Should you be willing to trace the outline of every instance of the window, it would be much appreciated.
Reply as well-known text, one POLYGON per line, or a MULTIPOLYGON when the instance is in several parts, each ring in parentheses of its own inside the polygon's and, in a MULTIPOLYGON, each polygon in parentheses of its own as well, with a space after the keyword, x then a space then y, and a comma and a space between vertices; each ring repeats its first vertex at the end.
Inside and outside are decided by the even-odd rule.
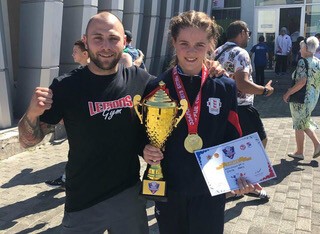
MULTIPOLYGON (((304 2, 304 0, 255 0, 255 6, 262 6, 273 5, 277 5, 294 4, 303 4, 304 2)), ((313 0, 314 1, 320 1, 318 0, 313 0)), ((313 1, 311 0, 309 0, 309 1, 313 1)))
POLYGON ((212 0, 212 5, 213 9, 216 8, 220 8, 237 7, 241 7, 241 0, 212 0))
POLYGON ((225 30, 231 22, 235 21, 236 20, 240 20, 240 8, 238 9, 232 9, 214 10, 212 12, 212 17, 213 15, 215 19, 218 24, 225 30))
POLYGON ((306 6, 305 17, 305 35, 306 37, 314 35, 320 32, 320 5, 308 5, 306 6))

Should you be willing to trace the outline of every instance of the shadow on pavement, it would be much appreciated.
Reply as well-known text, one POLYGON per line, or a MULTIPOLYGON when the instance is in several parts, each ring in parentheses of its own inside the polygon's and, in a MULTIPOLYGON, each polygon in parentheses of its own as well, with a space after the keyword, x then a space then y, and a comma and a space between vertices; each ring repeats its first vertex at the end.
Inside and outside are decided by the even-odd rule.
MULTIPOLYGON (((55 189, 53 190, 45 191, 40 193, 33 197, 25 200, 17 202, 13 204, 6 206, 0 208, 0 219, 6 221, 5 225, 0 226, 0 230, 5 230, 10 228, 17 224, 16 220, 20 218, 39 213, 45 211, 53 209, 65 203, 65 197, 59 198, 54 197, 60 193, 65 191, 61 189, 55 189)), ((41 225, 43 224, 38 224, 41 225)))
POLYGON ((273 165, 273 167, 277 176, 278 177, 260 184, 264 187, 271 186, 281 183, 287 176, 288 176, 292 173, 297 171, 301 171, 305 170, 304 167, 311 167, 315 168, 319 167, 319 165, 318 161, 314 160, 312 160, 308 163, 302 162, 298 159, 294 159, 289 161, 285 159, 281 159, 281 160, 280 164, 273 165))
POLYGON ((32 168, 28 168, 21 170, 21 172, 13 177, 10 181, 2 185, 1 184, 1 188, 9 188, 20 185, 29 185, 42 183, 46 181, 46 180, 55 179, 63 173, 66 163, 67 162, 62 162, 57 164, 56 164, 41 170, 35 172, 31 172, 34 170, 32 168))
POLYGON ((256 200, 246 201, 237 202, 236 206, 231 208, 227 210, 225 210, 225 214, 224 223, 226 223, 237 217, 241 215, 243 208, 249 206, 257 206, 262 205, 268 202, 268 201, 258 199, 254 199, 256 200))

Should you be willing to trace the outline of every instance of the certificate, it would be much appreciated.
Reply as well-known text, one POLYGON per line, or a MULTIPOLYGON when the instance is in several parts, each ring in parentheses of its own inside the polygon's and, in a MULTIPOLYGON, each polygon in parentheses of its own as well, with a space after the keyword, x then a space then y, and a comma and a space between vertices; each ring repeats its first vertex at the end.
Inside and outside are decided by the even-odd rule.
POLYGON ((223 144, 208 148, 195 151, 195 155, 211 194, 213 196, 235 190, 239 188, 237 184, 237 179, 241 176, 247 179, 250 183, 254 184, 266 181, 276 177, 276 174, 265 151, 262 143, 257 133, 251 134, 223 144))

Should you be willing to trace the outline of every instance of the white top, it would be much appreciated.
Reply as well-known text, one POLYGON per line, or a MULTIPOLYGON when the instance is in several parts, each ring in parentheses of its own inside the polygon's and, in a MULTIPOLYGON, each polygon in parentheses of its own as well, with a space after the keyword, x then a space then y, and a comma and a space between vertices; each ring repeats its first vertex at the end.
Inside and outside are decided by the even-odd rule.
POLYGON ((292 43, 291 39, 289 35, 285 34, 284 36, 280 35, 276 38, 275 49, 275 53, 278 55, 288 55, 290 52, 292 47, 292 43))

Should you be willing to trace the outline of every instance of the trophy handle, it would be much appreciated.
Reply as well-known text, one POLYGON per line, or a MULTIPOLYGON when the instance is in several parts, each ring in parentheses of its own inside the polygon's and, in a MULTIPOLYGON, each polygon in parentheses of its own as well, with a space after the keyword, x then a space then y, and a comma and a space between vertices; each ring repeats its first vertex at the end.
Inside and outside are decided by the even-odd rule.
POLYGON ((180 107, 177 109, 182 111, 179 117, 177 118, 176 119, 174 126, 175 127, 177 127, 178 124, 184 116, 188 108, 188 103, 186 99, 181 99, 180 102, 180 107))
POLYGON ((133 99, 133 105, 136 113, 140 120, 140 123, 143 124, 143 120, 142 117, 143 119, 141 112, 139 111, 138 106, 141 106, 140 100, 141 102, 141 96, 139 95, 135 95, 133 99))

